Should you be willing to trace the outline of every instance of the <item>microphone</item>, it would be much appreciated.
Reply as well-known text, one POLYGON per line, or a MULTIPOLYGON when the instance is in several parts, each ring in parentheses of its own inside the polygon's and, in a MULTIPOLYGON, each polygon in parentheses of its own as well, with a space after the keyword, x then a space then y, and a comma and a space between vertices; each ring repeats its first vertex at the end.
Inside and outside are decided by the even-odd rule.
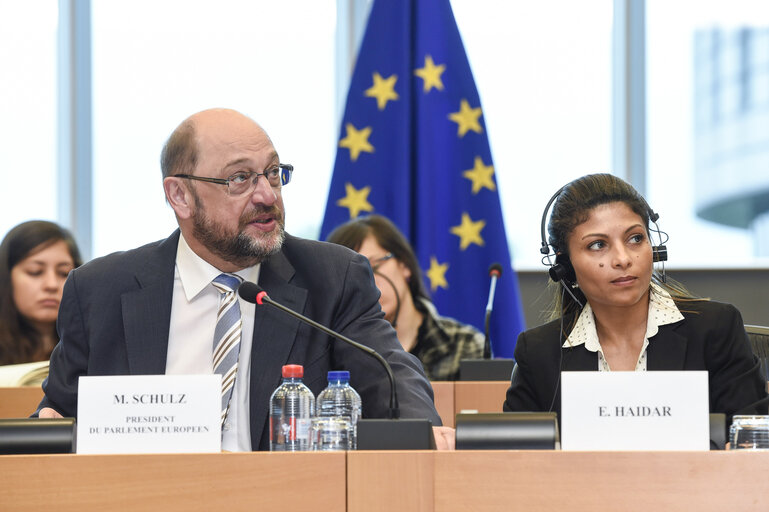
POLYGON ((303 322, 319 330, 328 335, 345 342, 375 358, 384 368, 388 376, 390 384, 390 395, 389 418, 396 419, 400 417, 395 380, 392 370, 389 364, 381 355, 371 348, 354 341, 283 305, 272 300, 267 294, 267 292, 258 285, 251 282, 245 281, 238 287, 238 295, 248 302, 259 305, 267 304, 278 309, 303 322))
POLYGON ((502 273, 502 264, 493 262, 488 271, 491 281, 489 295, 485 316, 485 336, 483 354, 482 359, 460 359, 460 370, 459 379, 464 381, 471 380, 487 381, 494 380, 510 380, 515 361, 507 358, 499 359, 493 359, 491 348, 489 328, 490 328, 490 318, 493 307, 497 281, 502 273))
POLYGON ((488 272, 491 279, 489 296, 486 308, 485 319, 485 338, 483 358, 488 359, 492 358, 489 329, 490 318, 493 307, 493 302, 495 295, 497 279, 501 276, 502 270, 501 264, 494 262, 489 268, 488 272))
POLYGON ((376 275, 384 279, 387 284, 392 288, 396 302, 396 306, 395 310, 391 324, 393 328, 397 328, 397 322, 401 306, 401 302, 398 290, 395 285, 393 281, 388 277, 374 268, 373 273, 376 275))

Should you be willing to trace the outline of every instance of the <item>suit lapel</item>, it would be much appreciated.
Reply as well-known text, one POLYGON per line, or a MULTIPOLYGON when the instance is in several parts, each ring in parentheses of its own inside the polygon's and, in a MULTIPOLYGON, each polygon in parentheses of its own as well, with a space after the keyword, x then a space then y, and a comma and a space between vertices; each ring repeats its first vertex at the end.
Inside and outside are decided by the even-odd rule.
POLYGON ((136 274, 136 279, 139 289, 121 295, 124 331, 130 374, 165 374, 174 277, 175 259, 179 236, 178 229, 174 234, 153 249, 154 253, 149 253, 145 261, 141 262, 141 269, 136 274))
POLYGON ((684 370, 684 365, 687 346, 687 340, 685 336, 681 335, 676 331, 681 322, 675 324, 659 326, 658 333, 649 339, 649 345, 647 349, 647 370, 651 371, 660 370, 684 370))
POLYGON ((571 348, 562 349, 562 358, 563 360, 561 366, 564 371, 594 371, 598 370, 598 358, 597 354, 586 349, 584 344, 571 348))
MULTIPOLYGON (((592 371, 597 370, 597 354, 587 350, 583 344, 572 348, 561 348, 561 356, 560 366, 561 371, 592 371)), ((560 371, 553 376, 554 382, 557 382, 557 388, 555 392, 554 403, 555 410, 560 416, 561 404, 561 386, 560 371)))
MULTIPOLYGON (((251 363, 250 396, 252 449, 258 449, 267 419, 270 397, 274 389, 280 384, 282 366, 288 363, 288 359, 295 340, 300 322, 287 314, 268 305, 256 306, 255 315, 251 363)), ((294 274, 294 270, 282 251, 261 264, 259 284, 274 301, 301 313, 304 309, 307 297, 307 290, 288 283, 294 274)))

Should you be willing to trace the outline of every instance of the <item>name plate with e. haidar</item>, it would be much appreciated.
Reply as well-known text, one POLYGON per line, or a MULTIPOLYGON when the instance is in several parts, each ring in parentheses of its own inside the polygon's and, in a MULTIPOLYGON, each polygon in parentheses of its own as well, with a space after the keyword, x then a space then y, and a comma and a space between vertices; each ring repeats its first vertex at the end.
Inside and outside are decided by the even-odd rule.
POLYGON ((79 379, 76 453, 80 454, 151 453, 209 453, 221 451, 221 376, 217 374, 207 375, 145 375, 123 376, 84 376, 79 379))
POLYGON ((710 450, 709 418, 708 375, 706 371, 692 371, 606 372, 593 371, 589 372, 562 372, 561 415, 561 445, 563 450, 680 450, 687 451, 710 450))

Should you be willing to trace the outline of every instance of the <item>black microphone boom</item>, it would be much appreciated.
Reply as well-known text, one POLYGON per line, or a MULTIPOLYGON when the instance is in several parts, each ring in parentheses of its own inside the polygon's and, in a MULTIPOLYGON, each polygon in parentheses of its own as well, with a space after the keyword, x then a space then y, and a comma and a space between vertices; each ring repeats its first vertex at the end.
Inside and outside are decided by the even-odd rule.
POLYGON ((497 279, 501 276, 502 270, 501 264, 497 263, 493 263, 489 268, 489 273, 491 280, 488 302, 487 302, 485 318, 485 337, 483 359, 490 359, 492 356, 491 351, 491 347, 489 330, 490 318, 493 307, 493 302, 495 294, 497 279))
POLYGON ((395 311, 391 323, 392 327, 396 328, 400 310, 401 308, 401 301, 398 290, 392 280, 384 274, 373 268, 373 273, 377 276, 383 278, 393 290, 396 303, 395 311))
POLYGON ((388 376, 390 384, 390 399, 389 418, 396 419, 400 417, 395 380, 392 370, 389 364, 381 355, 371 348, 354 341, 283 305, 272 300, 262 288, 256 284, 251 282, 245 281, 239 286, 238 291, 241 298, 251 303, 261 305, 265 303, 276 308, 321 331, 328 335, 345 342, 360 350, 365 352, 375 358, 384 368, 388 376))

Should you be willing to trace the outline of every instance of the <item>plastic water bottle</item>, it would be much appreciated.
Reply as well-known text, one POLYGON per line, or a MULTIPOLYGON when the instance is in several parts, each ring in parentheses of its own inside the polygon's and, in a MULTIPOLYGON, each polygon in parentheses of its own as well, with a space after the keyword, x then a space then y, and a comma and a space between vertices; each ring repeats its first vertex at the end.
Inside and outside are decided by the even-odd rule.
POLYGON ((270 451, 307 451, 311 449, 310 440, 310 431, 313 411, 315 406, 315 397, 307 386, 302 382, 303 372, 303 365, 284 365, 282 369, 283 382, 273 393, 270 400, 270 451))
POLYGON ((316 417, 313 423, 313 449, 325 451, 356 449, 357 445, 357 422, 361 415, 361 399, 357 392, 349 385, 349 371, 329 371, 328 376, 328 387, 321 392, 318 396, 316 408, 316 417))

